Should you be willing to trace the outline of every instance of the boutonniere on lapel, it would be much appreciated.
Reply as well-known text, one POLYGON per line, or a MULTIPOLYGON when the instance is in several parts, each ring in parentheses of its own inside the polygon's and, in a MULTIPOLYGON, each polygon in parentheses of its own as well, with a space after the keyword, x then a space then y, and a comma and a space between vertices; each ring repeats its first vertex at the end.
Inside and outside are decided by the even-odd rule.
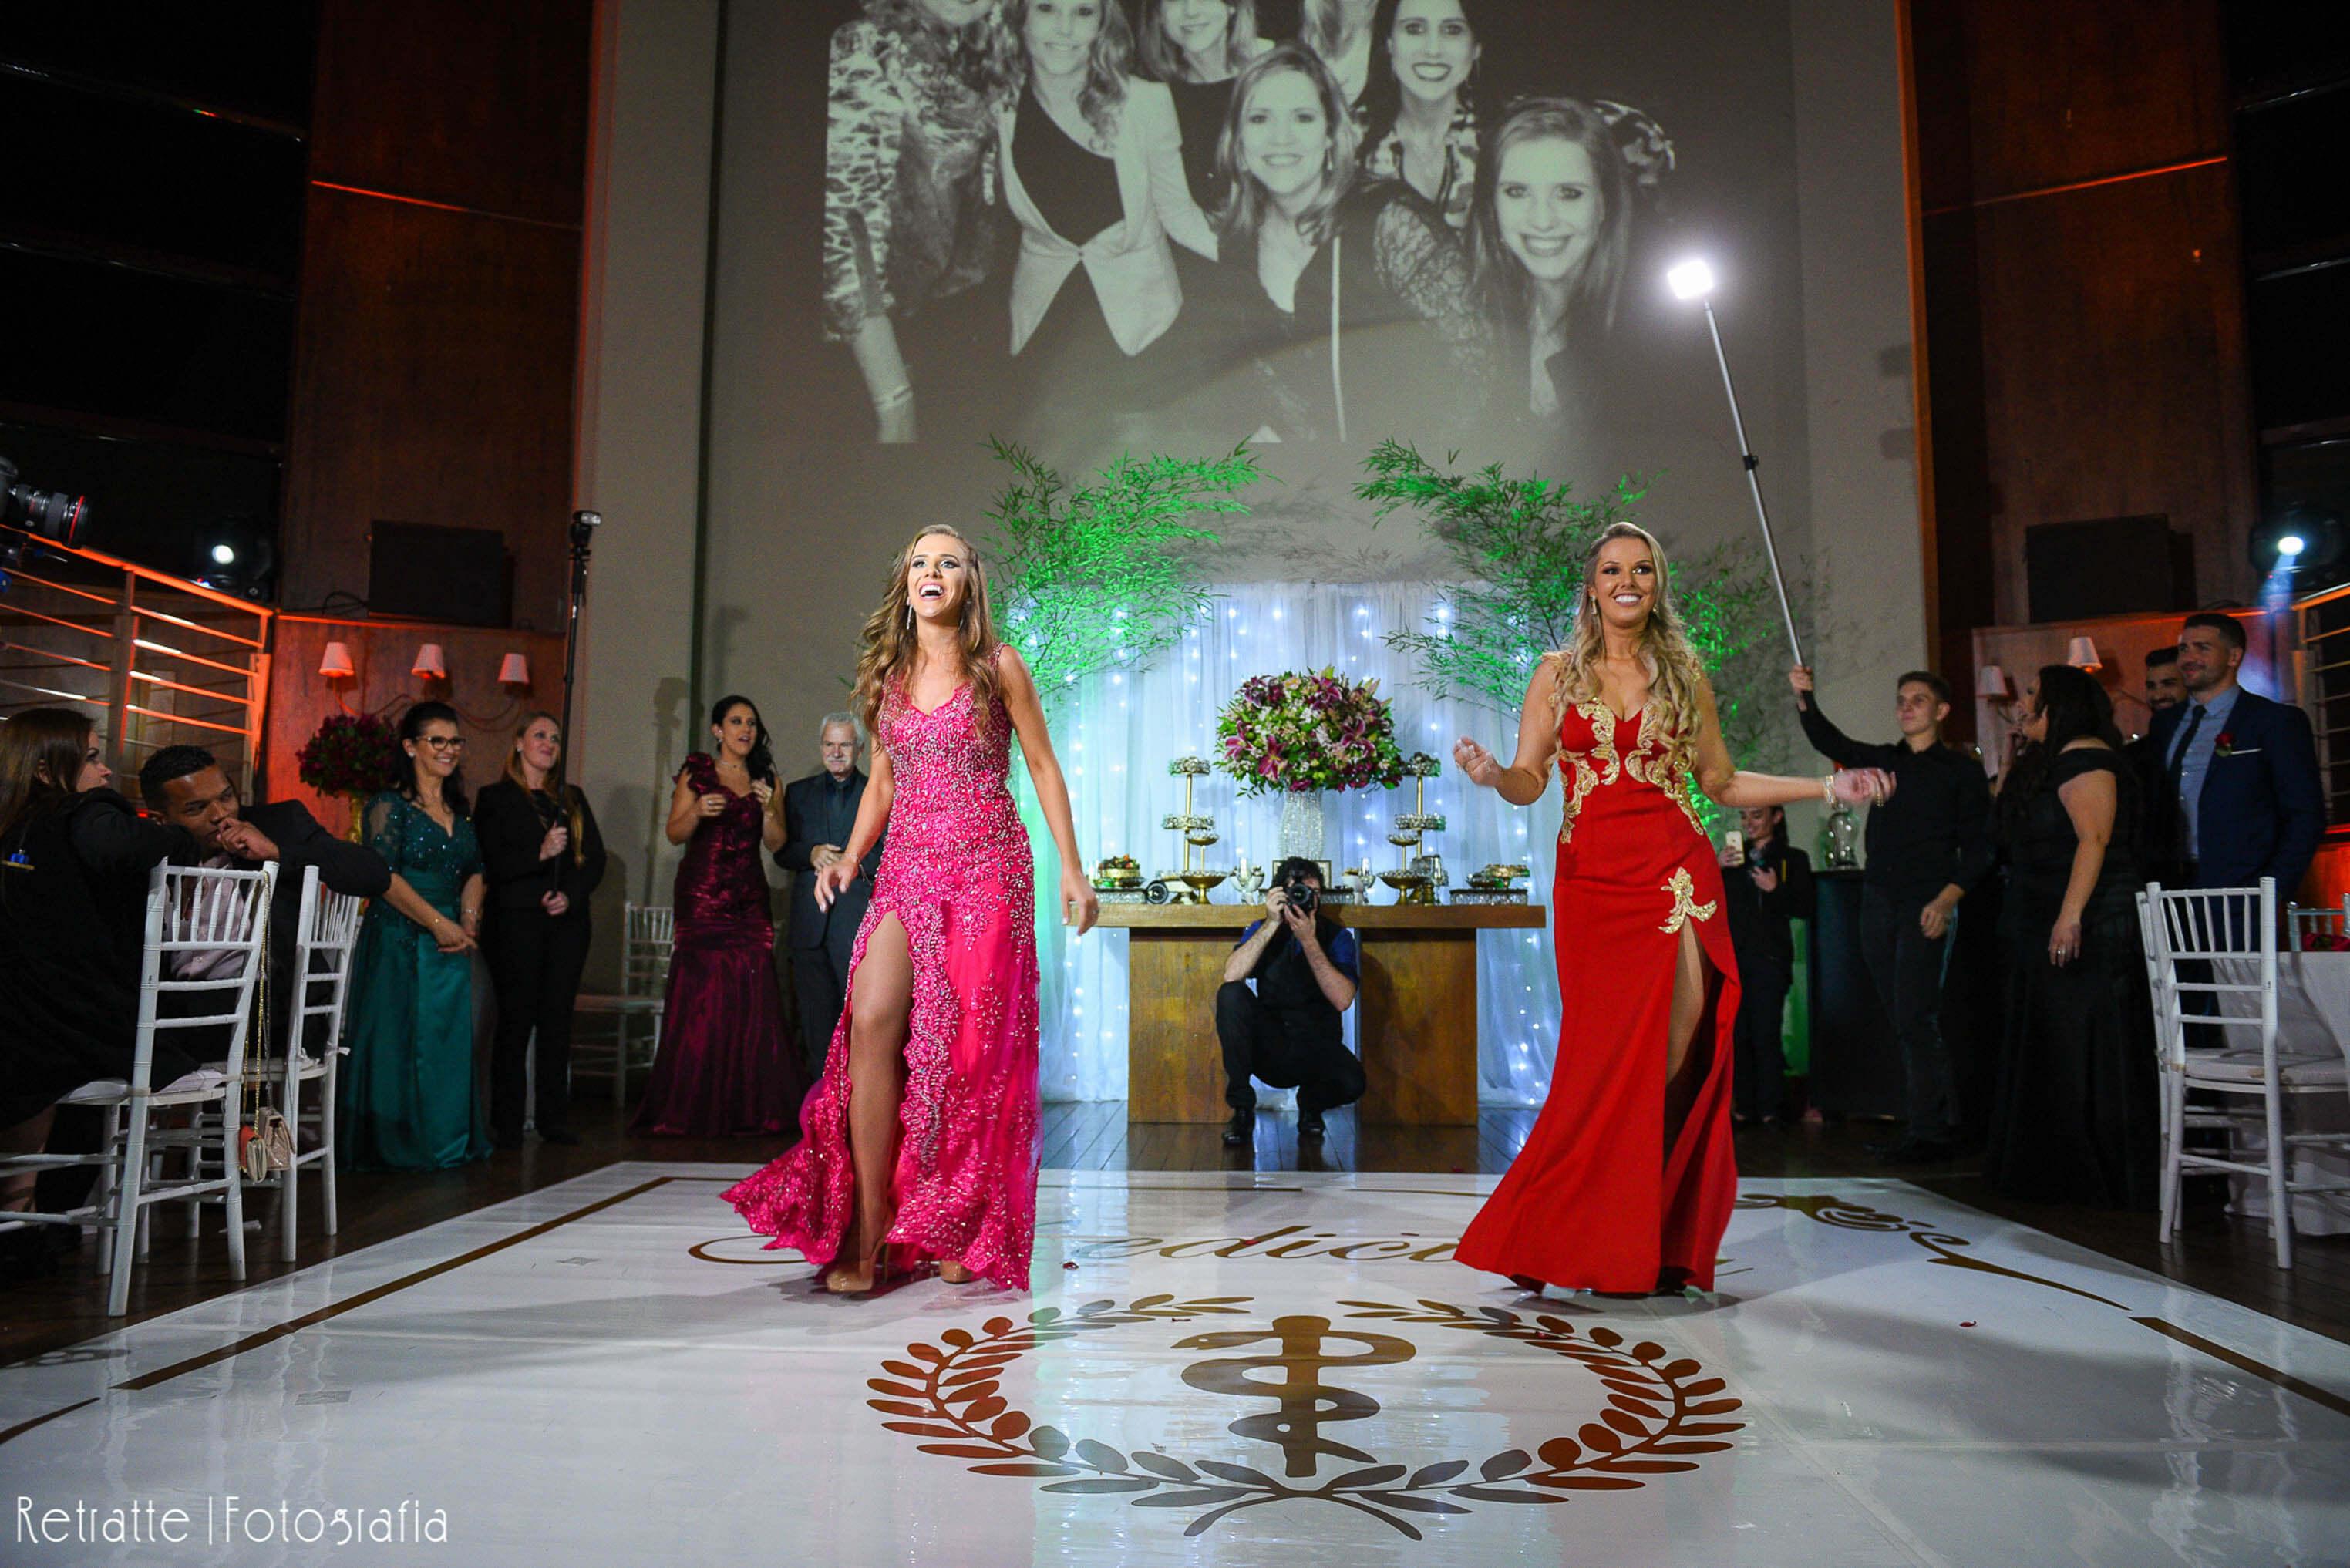
POLYGON ((2214 750, 2214 760, 2225 759, 2233 754, 2232 733, 2228 732, 2222 732, 2217 738, 2214 750))

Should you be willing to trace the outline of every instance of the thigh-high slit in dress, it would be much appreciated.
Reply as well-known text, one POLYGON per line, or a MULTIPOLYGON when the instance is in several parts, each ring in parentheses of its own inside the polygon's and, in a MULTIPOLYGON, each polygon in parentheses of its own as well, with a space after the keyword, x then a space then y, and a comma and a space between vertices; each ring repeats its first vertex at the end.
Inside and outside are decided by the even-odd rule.
POLYGON ((875 738, 889 757, 895 784, 880 867, 853 950, 845 1003, 821 1079, 802 1107, 803 1141, 789 1153, 723 1194, 754 1229, 823 1267, 833 1262, 856 1216, 855 1175, 848 1138, 850 1027, 866 947, 880 921, 897 919, 908 935, 913 979, 903 1096, 889 1197, 895 1215, 885 1239, 892 1265, 929 1258, 953 1260, 998 1285, 1026 1289, 1034 1239, 1037 1141, 1038 994, 1032 853, 1007 785, 1011 723, 1000 700, 975 723, 969 683, 927 714, 893 689, 884 701, 875 738))
POLYGON ((1711 1289, 1719 1243, 1737 1194, 1730 1121, 1733 1026, 1740 995, 1717 861, 1690 804, 1688 764, 1635 714, 1622 721, 1596 699, 1570 709, 1561 721, 1559 764, 1567 794, 1555 876, 1554 931, 1563 1012, 1551 1087, 1528 1141, 1461 1240, 1457 1259, 1476 1268, 1573 1288, 1636 1293, 1687 1283, 1711 1289), (1684 932, 1694 929, 1711 973, 1692 1052, 1704 1065, 1702 1081, 1670 1147, 1666 1144, 1665 1111, 1669 1017, 1684 932))

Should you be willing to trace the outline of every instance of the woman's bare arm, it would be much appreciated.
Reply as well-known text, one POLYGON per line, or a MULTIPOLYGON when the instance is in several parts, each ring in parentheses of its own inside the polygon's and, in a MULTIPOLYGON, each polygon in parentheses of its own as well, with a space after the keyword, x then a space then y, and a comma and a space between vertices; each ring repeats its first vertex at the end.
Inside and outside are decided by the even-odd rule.
POLYGON ((1454 748, 1454 758, 1477 785, 1494 788, 1506 801, 1523 807, 1539 799, 1548 786, 1549 775, 1559 744, 1551 700, 1559 670, 1556 656, 1543 659, 1536 667, 1523 700, 1513 760, 1505 768, 1492 753, 1468 737, 1461 737, 1454 748))

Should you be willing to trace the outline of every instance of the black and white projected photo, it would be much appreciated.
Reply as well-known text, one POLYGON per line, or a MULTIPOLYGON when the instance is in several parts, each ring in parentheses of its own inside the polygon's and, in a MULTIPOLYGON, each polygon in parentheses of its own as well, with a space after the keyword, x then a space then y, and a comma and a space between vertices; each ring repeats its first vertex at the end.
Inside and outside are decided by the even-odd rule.
POLYGON ((730 277, 765 280, 765 307, 794 324, 807 375, 799 390, 828 438, 935 446, 1000 435, 1070 461, 1126 450, 1312 449, 1287 462, 1327 472, 1386 437, 1598 477, 1670 464, 1654 435, 1720 423, 1720 393, 1700 318, 1664 290, 1664 268, 1691 246, 1709 247, 1741 296, 1758 401, 1769 403, 1802 377, 1794 297, 1799 266, 1785 7, 1659 0, 1532 5, 1474 0, 810 0, 783 24, 800 43, 756 52, 783 103, 731 143, 728 180, 767 180, 792 208, 758 237, 789 249, 758 262, 729 236, 730 277))

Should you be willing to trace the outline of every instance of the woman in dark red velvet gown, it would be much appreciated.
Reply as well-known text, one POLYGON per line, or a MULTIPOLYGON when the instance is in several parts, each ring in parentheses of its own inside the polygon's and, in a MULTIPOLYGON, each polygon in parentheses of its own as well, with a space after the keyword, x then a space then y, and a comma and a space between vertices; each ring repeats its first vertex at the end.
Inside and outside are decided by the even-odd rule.
POLYGON ((1537 667, 1524 702, 1515 759, 1509 766, 1464 736, 1454 755, 1472 780, 1522 806, 1540 798, 1555 759, 1567 792, 1554 885, 1555 939, 1564 1010, 1550 1092, 1525 1146, 1461 1240, 1456 1257, 1471 1266, 1509 1275, 1522 1284, 1631 1293, 1711 1288, 1718 1245, 1736 1195, 1730 1122, 1731 1038, 1739 992, 1715 854, 1697 818, 1691 785, 1726 807, 1780 805, 1815 795, 1862 803, 1889 794, 1891 779, 1872 770, 1801 780, 1737 771, 1723 742, 1712 693, 1670 600, 1665 552, 1643 529, 1619 523, 1602 535, 1586 564, 1586 588, 1572 644, 1537 667))
POLYGON ((671 841, 687 846, 674 883, 675 937, 660 1049, 632 1133, 695 1136, 773 1135, 793 1128, 806 1085, 796 1054, 788 1049, 773 956, 774 928, 762 856, 785 841, 775 776, 763 722, 749 699, 731 695, 714 705, 711 726, 718 754, 693 753, 680 772, 666 831, 671 841))

